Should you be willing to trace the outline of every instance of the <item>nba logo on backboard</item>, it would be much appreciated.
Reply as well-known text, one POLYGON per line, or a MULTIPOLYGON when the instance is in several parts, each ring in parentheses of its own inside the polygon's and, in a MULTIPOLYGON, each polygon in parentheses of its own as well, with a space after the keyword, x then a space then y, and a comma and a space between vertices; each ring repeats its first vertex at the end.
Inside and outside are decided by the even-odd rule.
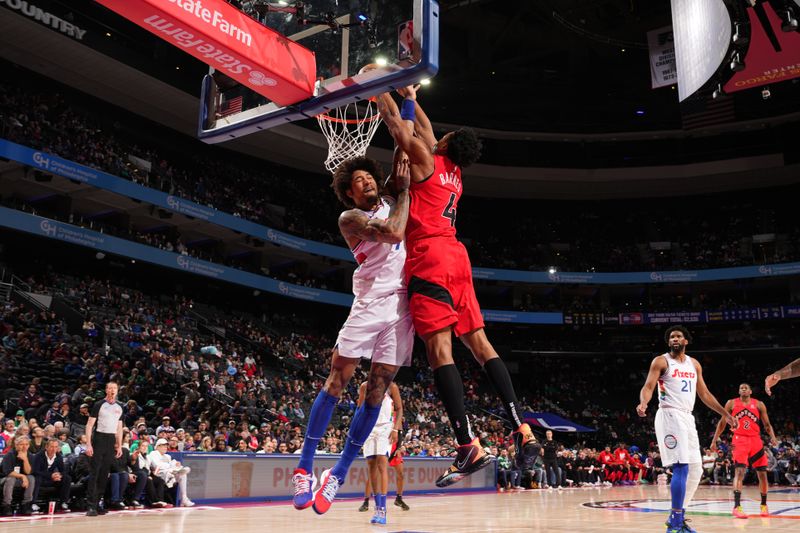
POLYGON ((413 25, 413 21, 409 20, 398 25, 398 61, 410 60, 413 59, 414 38, 413 25))

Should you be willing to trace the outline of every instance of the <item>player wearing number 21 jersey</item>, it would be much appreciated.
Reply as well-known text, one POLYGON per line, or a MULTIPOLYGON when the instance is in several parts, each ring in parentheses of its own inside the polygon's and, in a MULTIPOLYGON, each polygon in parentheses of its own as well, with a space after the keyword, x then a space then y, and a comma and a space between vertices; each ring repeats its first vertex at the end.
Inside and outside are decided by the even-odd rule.
POLYGON ((684 517, 685 509, 693 497, 702 476, 702 459, 693 411, 696 397, 700 396, 701 400, 734 427, 735 422, 706 387, 700 363, 685 353, 691 338, 689 331, 682 326, 674 326, 667 329, 665 336, 669 351, 653 359, 645 384, 640 393, 640 402, 636 409, 641 418, 645 416, 648 405, 657 386, 659 407, 655 417, 655 431, 663 465, 672 467, 673 478, 670 484, 672 500, 671 512, 667 522, 667 533, 689 533, 694 531, 687 524, 684 517))

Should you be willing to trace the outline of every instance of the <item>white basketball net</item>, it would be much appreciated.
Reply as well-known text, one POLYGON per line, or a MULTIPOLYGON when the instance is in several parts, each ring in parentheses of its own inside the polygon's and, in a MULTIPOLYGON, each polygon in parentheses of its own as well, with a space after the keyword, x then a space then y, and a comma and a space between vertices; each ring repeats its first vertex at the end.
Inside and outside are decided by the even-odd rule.
POLYGON ((364 156, 375 133, 382 120, 377 110, 377 104, 370 100, 360 102, 360 105, 353 103, 334 109, 325 114, 318 115, 317 119, 323 134, 326 138, 329 146, 325 167, 329 172, 334 173, 337 167, 343 162, 354 157, 364 156))

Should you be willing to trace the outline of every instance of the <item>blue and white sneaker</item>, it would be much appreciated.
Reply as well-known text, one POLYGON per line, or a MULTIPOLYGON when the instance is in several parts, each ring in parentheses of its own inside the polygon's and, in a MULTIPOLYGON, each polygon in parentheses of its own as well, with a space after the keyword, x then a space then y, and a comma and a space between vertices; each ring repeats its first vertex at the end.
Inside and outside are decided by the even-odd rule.
POLYGON ((313 491, 317 481, 313 473, 309 474, 305 469, 298 468, 293 471, 292 482, 294 489, 293 504, 296 509, 301 510, 310 507, 314 502, 314 493, 313 491))
POLYGON ((666 523, 666 533, 697 533, 697 531, 688 525, 689 520, 685 519, 685 510, 679 513, 672 512, 666 523))
POLYGON ((370 521, 371 524, 384 525, 387 523, 386 518, 386 509, 377 509, 375 514, 370 521))

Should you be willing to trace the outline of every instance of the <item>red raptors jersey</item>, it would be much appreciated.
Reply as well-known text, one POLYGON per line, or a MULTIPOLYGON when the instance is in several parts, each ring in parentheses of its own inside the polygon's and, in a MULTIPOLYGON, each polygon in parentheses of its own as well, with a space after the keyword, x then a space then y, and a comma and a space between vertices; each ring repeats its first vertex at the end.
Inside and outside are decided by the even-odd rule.
POLYGON ((450 237, 455 239, 456 232, 455 225, 458 201, 462 192, 461 169, 446 157, 434 154, 434 169, 432 175, 423 182, 412 182, 410 186, 410 205, 406 233, 406 247, 410 250, 414 242, 427 238, 436 237, 450 237))
POLYGON ((746 403, 742 403, 740 398, 735 398, 731 415, 738 421, 738 427, 734 431, 734 435, 749 436, 760 436, 761 432, 760 419, 760 413, 758 409, 758 401, 752 398, 746 403))

